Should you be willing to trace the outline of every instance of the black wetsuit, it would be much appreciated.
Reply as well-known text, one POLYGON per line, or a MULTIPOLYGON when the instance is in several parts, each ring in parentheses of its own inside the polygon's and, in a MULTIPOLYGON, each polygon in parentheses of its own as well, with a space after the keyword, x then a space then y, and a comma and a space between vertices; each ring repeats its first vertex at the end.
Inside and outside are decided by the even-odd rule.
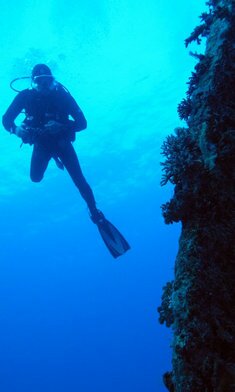
POLYGON ((2 122, 5 129, 14 134, 16 127, 14 121, 19 114, 24 111, 26 116, 23 123, 32 128, 45 129, 44 126, 50 121, 55 121, 59 123, 65 124, 64 131, 56 135, 44 134, 33 142, 33 151, 31 161, 30 176, 32 181, 37 182, 41 181, 51 158, 59 158, 68 172, 87 204, 91 212, 96 210, 94 195, 90 187, 83 176, 77 156, 71 142, 75 140, 75 132, 80 131, 86 128, 87 124, 85 117, 73 97, 58 84, 55 88, 44 95, 34 89, 27 89, 20 92, 15 98, 3 116, 2 122), (70 115, 73 120, 70 120, 70 115))

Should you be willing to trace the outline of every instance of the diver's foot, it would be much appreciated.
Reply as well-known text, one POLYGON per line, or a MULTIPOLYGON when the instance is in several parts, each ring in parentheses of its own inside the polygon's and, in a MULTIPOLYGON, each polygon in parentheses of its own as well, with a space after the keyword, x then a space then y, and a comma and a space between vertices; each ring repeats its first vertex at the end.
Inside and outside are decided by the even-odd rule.
POLYGON ((91 212, 91 216, 90 216, 92 221, 96 224, 101 223, 103 222, 105 218, 103 213, 100 210, 96 209, 91 212))

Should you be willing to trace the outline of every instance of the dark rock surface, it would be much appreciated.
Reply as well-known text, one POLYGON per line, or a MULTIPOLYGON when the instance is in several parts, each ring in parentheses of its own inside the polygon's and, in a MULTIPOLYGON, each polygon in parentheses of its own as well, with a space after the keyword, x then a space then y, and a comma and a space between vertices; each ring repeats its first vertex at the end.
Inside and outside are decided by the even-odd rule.
POLYGON ((166 284, 163 290, 162 303, 159 308, 160 322, 172 327, 174 336, 173 341, 172 370, 164 374, 164 382, 168 391, 183 392, 235 392, 235 4, 234 0, 212 0, 207 2, 208 12, 201 15, 202 22, 185 42, 187 46, 195 39, 199 44, 202 36, 207 40, 205 55, 192 54, 199 60, 189 80, 187 96, 178 106, 179 117, 186 121, 186 126, 175 130, 175 134, 168 136, 162 147, 164 157, 162 186, 169 181, 175 185, 174 197, 162 207, 165 223, 182 222, 182 231, 175 266, 175 280, 166 284))

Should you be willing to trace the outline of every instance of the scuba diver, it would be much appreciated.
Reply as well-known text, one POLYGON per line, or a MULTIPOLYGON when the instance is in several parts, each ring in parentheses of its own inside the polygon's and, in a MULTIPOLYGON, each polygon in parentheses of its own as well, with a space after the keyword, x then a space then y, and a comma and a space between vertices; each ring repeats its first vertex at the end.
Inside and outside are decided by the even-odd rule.
MULTIPOLYGON (((33 146, 30 170, 30 177, 33 182, 41 182, 50 160, 54 159, 57 165, 61 170, 65 167, 70 176, 81 195, 87 204, 90 214, 91 219, 97 226, 103 239, 109 250, 114 257, 118 257, 130 248, 129 245, 119 231, 105 218, 103 213, 96 206, 96 202, 91 188, 87 182, 82 172, 77 155, 72 144, 75 140, 75 133, 84 130, 88 125, 83 113, 73 97, 63 85, 56 81, 49 67, 45 64, 38 64, 33 67, 31 78, 31 88, 25 89, 19 92, 3 116, 2 121, 4 128, 9 132, 21 138, 23 143, 27 143, 33 146), (25 118, 20 125, 16 125, 15 120, 21 112, 25 112, 25 118)), ((13 81, 24 78, 22 78, 18 78, 13 81)))

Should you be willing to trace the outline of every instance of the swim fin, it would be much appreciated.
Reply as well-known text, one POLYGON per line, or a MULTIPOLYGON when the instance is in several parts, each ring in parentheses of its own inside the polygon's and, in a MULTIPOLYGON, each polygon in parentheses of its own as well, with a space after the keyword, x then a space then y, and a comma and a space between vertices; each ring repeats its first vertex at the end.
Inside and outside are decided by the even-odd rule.
POLYGON ((113 257, 116 258, 122 255, 128 250, 130 249, 130 246, 126 240, 116 227, 110 222, 105 218, 104 218, 96 223, 101 236, 105 244, 113 257))

